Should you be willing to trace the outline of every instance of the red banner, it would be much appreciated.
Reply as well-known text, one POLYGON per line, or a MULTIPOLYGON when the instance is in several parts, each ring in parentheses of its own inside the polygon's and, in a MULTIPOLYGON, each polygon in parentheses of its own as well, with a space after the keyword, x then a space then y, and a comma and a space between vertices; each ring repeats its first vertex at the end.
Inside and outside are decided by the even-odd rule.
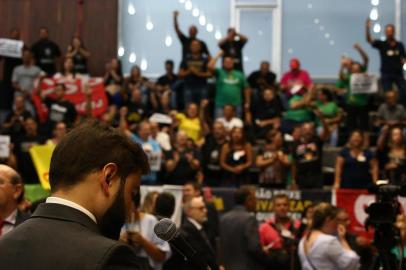
MULTIPOLYGON (((86 82, 89 86, 89 91, 91 91, 91 101, 92 113, 94 117, 99 117, 107 110, 108 102, 104 87, 103 80, 102 78, 94 78, 84 79, 78 78, 71 80, 64 80, 47 78, 42 81, 40 87, 43 95, 53 97, 55 86, 58 83, 64 83, 66 90, 65 95, 65 99, 73 103, 78 113, 82 115, 86 115, 86 97, 83 91, 86 82)), ((39 97, 34 95, 33 98, 33 102, 38 114, 38 116, 41 122, 45 122, 47 118, 48 112, 47 107, 44 105, 39 97)))

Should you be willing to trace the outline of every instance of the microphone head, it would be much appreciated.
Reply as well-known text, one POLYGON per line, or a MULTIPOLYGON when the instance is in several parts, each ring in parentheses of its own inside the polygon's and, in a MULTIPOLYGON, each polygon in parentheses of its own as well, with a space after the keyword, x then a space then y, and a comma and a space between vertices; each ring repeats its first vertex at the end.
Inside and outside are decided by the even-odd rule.
POLYGON ((158 238, 159 237, 161 239, 165 241, 169 241, 174 238, 177 232, 176 224, 170 219, 166 218, 165 218, 161 220, 154 226, 154 231, 158 238))

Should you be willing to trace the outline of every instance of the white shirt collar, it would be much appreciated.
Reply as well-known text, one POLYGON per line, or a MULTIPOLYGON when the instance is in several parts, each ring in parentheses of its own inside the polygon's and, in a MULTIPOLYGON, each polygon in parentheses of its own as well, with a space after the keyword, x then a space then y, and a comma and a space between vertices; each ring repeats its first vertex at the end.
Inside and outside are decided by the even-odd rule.
POLYGON ((191 218, 188 217, 187 219, 196 227, 199 231, 203 228, 201 224, 200 224, 195 220, 191 218))
POLYGON ((90 218, 97 224, 97 221, 95 217, 90 211, 86 209, 82 206, 76 203, 69 200, 68 200, 53 196, 46 198, 46 203, 51 203, 64 205, 75 209, 80 211, 85 214, 90 218))
POLYGON ((17 214, 17 209, 16 209, 3 221, 5 221, 10 224, 14 226, 16 222, 17 214))

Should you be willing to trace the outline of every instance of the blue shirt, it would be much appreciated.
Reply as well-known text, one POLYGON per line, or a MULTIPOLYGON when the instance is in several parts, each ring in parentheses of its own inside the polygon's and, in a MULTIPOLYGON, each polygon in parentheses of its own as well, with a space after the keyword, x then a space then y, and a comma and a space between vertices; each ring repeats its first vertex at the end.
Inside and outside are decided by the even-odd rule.
POLYGON ((161 161, 162 151, 160 146, 158 142, 151 138, 148 139, 148 141, 143 141, 139 136, 134 134, 132 137, 132 141, 133 140, 141 145, 144 151, 147 155, 149 160, 149 164, 151 168, 151 173, 147 175, 143 175, 141 178, 141 183, 144 184, 152 184, 156 183, 157 179, 157 172, 159 172, 161 168, 161 161))

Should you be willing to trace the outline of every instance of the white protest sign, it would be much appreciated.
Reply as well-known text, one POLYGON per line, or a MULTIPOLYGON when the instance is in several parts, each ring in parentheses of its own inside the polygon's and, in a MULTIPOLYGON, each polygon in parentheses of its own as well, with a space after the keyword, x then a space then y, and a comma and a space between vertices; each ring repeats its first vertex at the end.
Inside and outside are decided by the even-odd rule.
POLYGON ((0 158, 8 158, 10 154, 10 136, 6 136, 0 135, 0 158))
POLYGON ((161 151, 157 152, 151 152, 147 153, 148 159, 149 159, 149 163, 151 171, 160 171, 161 167, 161 163, 162 153, 161 151))
POLYGON ((11 39, 0 38, 0 55, 3 56, 11 57, 16 58, 21 58, 22 56, 22 47, 23 49, 24 43, 23 42, 19 40, 15 40, 11 39))
POLYGON ((378 79, 377 77, 373 75, 363 74, 352 74, 351 77, 350 85, 352 94, 373 94, 378 92, 378 79))

